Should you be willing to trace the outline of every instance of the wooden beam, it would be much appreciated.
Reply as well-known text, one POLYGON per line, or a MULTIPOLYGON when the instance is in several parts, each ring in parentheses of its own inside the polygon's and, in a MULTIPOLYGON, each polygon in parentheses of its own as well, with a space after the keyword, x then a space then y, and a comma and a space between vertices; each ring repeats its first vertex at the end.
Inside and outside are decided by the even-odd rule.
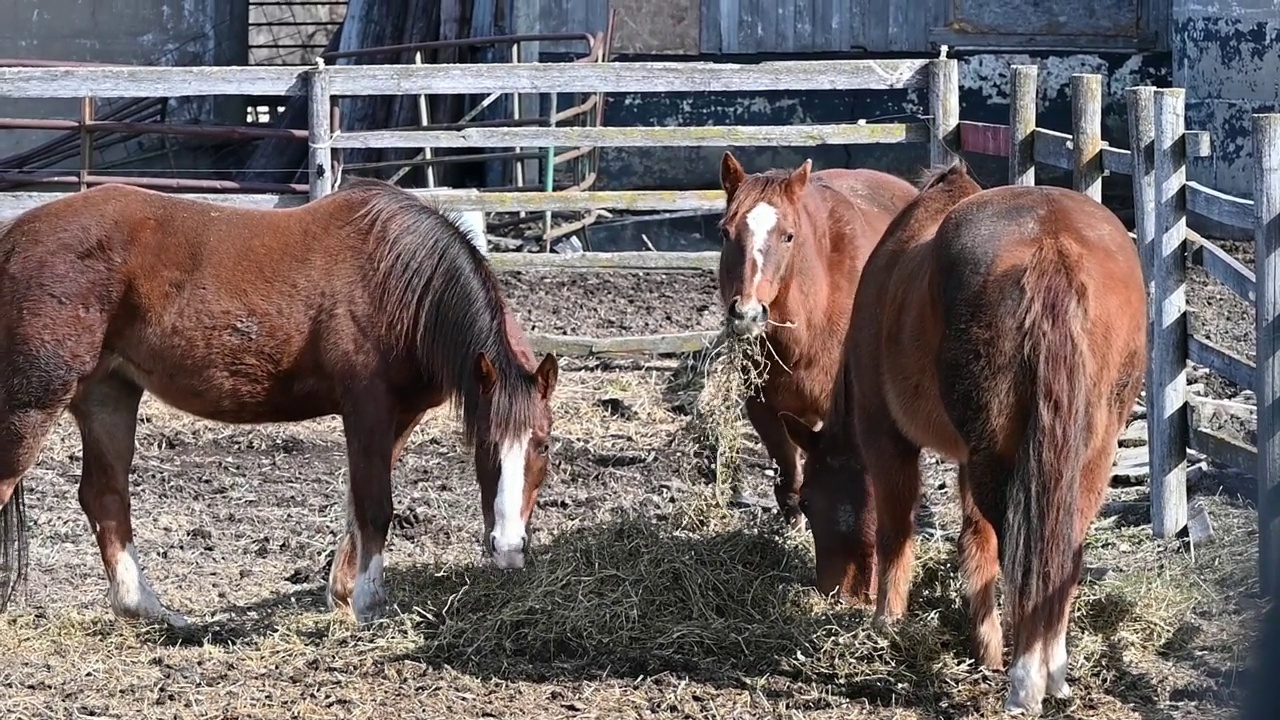
POLYGON ((1188 337, 1188 359, 1192 362, 1205 367, 1241 388, 1252 388, 1256 369, 1254 364, 1230 351, 1215 344, 1192 335, 1188 337))
POLYGON ((1207 457, 1247 473, 1251 472, 1257 463, 1257 453, 1255 449, 1215 432, 1199 428, 1193 428, 1189 436, 1189 446, 1192 450, 1201 453, 1207 457))
POLYGON ((1250 302, 1255 300, 1256 282, 1254 272, 1217 245, 1188 229, 1187 234, 1189 247, 1188 260, 1204 269, 1206 273, 1224 285, 1239 297, 1250 302))
POLYGON ((929 102, 932 119, 930 125, 931 134, 930 155, 930 163, 936 167, 954 163, 960 148, 960 138, 958 128, 960 122, 958 61, 954 59, 936 59, 929 61, 929 102))
POLYGON ((1101 203, 1102 193, 1103 160, 1102 153, 1102 76, 1097 74, 1073 74, 1070 81, 1072 105, 1072 155, 1073 189, 1101 203))
POLYGON ((565 147, 581 146, 602 147, 786 146, 840 145, 923 142, 931 137, 927 124, 887 124, 687 127, 548 127, 471 128, 459 131, 409 130, 385 130, 346 132, 334 136, 332 144, 336 148, 439 147, 565 147))
POLYGON ((1009 159, 1009 185, 1035 185, 1035 128, 1038 104, 1037 99, 1038 66, 1032 65, 1018 65, 1010 67, 1010 117, 1009 134, 1006 152, 1009 159))
MULTIPOLYGON (((336 96, 402 95, 513 92, 532 93, 719 92, 789 90, 795 91, 916 88, 926 86, 927 59, 778 61, 753 64, 692 62, 578 63, 513 63, 425 65, 343 65, 330 68, 330 92, 336 96)), ((297 95, 306 94, 305 68, 296 66, 130 67, 80 67, 24 67, 0 68, 0 97, 41 98, 78 98, 90 95, 101 98, 225 95, 297 95)))
POLYGON ((489 260, 495 270, 511 272, 540 271, 562 271, 566 270, 589 271, 627 270, 634 271, 709 271, 718 269, 720 252, 657 252, 641 251, 637 252, 593 252, 572 254, 507 252, 489 254, 489 260))
POLYGON ((1194 182, 1187 182, 1187 208, 1191 211, 1232 227, 1247 229, 1254 229, 1254 202, 1230 195, 1194 182))
POLYGON ((1280 598, 1280 579, 1275 576, 1280 558, 1280 508, 1274 502, 1276 490, 1280 485, 1280 343, 1280 114, 1255 114, 1252 119, 1255 267, 1257 275, 1257 299, 1255 305, 1257 360, 1254 386, 1258 411, 1257 434, 1258 449, 1255 474, 1258 483, 1259 513, 1259 566, 1262 592, 1274 599, 1280 598))
POLYGON ((688 353, 697 352, 709 346, 720 333, 716 331, 697 332, 644 336, 603 338, 534 334, 529 338, 537 353, 553 353, 560 356, 585 357, 604 355, 651 355, 688 353))

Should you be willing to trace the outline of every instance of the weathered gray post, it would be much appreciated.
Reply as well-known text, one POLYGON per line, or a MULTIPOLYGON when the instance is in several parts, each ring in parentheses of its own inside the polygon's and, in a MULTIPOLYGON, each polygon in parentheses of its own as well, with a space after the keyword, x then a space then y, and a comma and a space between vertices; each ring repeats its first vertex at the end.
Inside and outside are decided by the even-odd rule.
POLYGON ((1154 232, 1150 255, 1151 319, 1153 323, 1146 388, 1149 433, 1151 514, 1154 535, 1161 538, 1172 538, 1187 524, 1186 451, 1189 438, 1186 372, 1188 338, 1185 281, 1186 270, 1185 133, 1185 89, 1172 88, 1154 90, 1153 117, 1154 232))
POLYGON ((1274 598, 1280 595, 1276 574, 1280 560, 1280 499, 1277 488, 1280 483, 1280 393, 1280 114, 1255 114, 1252 119, 1254 178, 1256 300, 1256 367, 1255 388, 1257 407, 1257 467, 1259 530, 1259 577, 1262 592, 1274 598))
POLYGON ((317 58, 316 67, 308 71, 309 101, 308 110, 309 128, 309 155, 308 159, 309 199, 313 201, 330 193, 333 187, 332 168, 332 156, 330 119, 331 115, 331 99, 329 87, 329 75, 323 59, 317 58))
POLYGON ((1009 185, 1035 185, 1034 137, 1037 115, 1037 97, 1038 66, 1033 65, 1016 65, 1010 67, 1010 118, 1009 185))
POLYGON ((959 91, 958 62, 954 59, 941 58, 930 61, 929 78, 929 100, 932 117, 932 134, 930 146, 930 161, 933 166, 950 165, 955 161, 959 147, 958 137, 959 119, 959 91))
POLYGON ((1073 154, 1073 189, 1101 202, 1103 178, 1101 121, 1102 109, 1102 77, 1096 74, 1073 74, 1071 80, 1073 154))

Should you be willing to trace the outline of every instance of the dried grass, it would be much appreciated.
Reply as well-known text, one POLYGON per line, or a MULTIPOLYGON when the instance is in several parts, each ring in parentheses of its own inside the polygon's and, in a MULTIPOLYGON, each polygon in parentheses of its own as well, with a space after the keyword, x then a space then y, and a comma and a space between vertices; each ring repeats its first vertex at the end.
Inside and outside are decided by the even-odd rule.
MULTIPOLYGON (((968 656, 968 623, 956 575, 954 487, 947 469, 927 462, 928 502, 941 530, 921 535, 908 618, 888 633, 873 632, 865 609, 836 605, 812 591, 810 540, 785 531, 773 513, 732 512, 724 504, 724 484, 700 482, 700 470, 671 438, 718 432, 718 470, 750 481, 750 435, 745 433, 732 401, 710 396, 742 387, 725 369, 738 360, 728 350, 704 366, 701 401, 683 418, 657 390, 664 378, 677 385, 686 371, 649 363, 625 372, 589 368, 565 372, 557 409, 557 469, 539 516, 551 527, 525 572, 504 575, 480 565, 465 539, 434 544, 438 530, 393 545, 388 579, 399 614, 367 630, 324 611, 321 567, 291 591, 270 583, 244 589, 254 601, 223 609, 183 634, 113 621, 101 601, 100 572, 82 525, 71 531, 84 578, 71 589, 84 608, 57 595, 0 620, 0 688, 0 716, 275 717, 758 717, 971 718, 996 716, 1005 691, 1003 676, 978 670, 968 656), (414 555, 413 543, 433 548, 414 555)), ((1231 678, 1250 630, 1254 536, 1252 509, 1226 497, 1207 499, 1220 537, 1191 558, 1153 540, 1141 520, 1114 514, 1098 522, 1087 549, 1087 563, 1112 567, 1110 578, 1083 586, 1069 639, 1075 700, 1049 705, 1050 716, 1091 718, 1227 717, 1233 701, 1231 678)), ((329 425, 306 426, 295 436, 278 428, 226 430, 156 414, 143 430, 148 447, 158 447, 157 437, 190 437, 187 460, 203 446, 216 458, 220 447, 262 448, 280 473, 289 473, 290 454, 277 451, 296 443, 325 448, 335 469, 343 462, 329 425)), ((466 461, 447 420, 433 417, 414 440, 415 461, 448 456, 452 474, 465 473, 466 461)), ((456 505, 422 509, 428 529, 462 511, 476 514, 469 476, 456 505)), ((289 519, 271 515, 273 537, 298 533, 289 519)), ((279 502, 260 481, 248 507, 279 502)), ((32 505, 49 543, 50 507, 32 505)), ((212 499, 172 510, 197 519, 212 499)), ((229 529, 241 537, 268 531, 245 522, 229 529)), ((174 451, 159 449, 139 462, 173 461, 174 451)), ((244 555, 245 568, 272 561, 244 555)))

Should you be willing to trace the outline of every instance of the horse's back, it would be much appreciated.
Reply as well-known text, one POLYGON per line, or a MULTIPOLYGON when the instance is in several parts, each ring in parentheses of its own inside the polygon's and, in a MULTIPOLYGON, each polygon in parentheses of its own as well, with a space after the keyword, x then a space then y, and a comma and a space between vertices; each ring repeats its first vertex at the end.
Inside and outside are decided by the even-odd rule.
POLYGON ((844 168, 831 168, 814 173, 814 180, 838 192, 860 208, 879 214, 886 214, 891 218, 917 194, 917 189, 907 181, 894 175, 873 169, 861 168, 848 169, 844 168))

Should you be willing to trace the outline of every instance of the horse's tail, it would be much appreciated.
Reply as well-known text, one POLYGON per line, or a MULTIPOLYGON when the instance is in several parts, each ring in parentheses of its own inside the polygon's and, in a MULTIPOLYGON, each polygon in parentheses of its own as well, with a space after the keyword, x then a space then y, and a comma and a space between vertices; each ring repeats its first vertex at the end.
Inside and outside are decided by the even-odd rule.
POLYGON ((15 594, 25 580, 28 562, 24 484, 19 480, 9 499, 0 509, 0 612, 4 611, 15 594))
POLYGON ((1054 636, 1061 629, 1076 572, 1078 540, 1075 533, 1077 494, 1089 446, 1090 402, 1083 288, 1060 243, 1049 241, 1033 251, 1022 278, 1023 297, 1017 321, 1023 330, 1018 378, 1029 402, 1027 420, 1007 495, 1002 569, 1007 604, 1015 630, 1015 652, 1030 650, 1034 643, 1054 636))

